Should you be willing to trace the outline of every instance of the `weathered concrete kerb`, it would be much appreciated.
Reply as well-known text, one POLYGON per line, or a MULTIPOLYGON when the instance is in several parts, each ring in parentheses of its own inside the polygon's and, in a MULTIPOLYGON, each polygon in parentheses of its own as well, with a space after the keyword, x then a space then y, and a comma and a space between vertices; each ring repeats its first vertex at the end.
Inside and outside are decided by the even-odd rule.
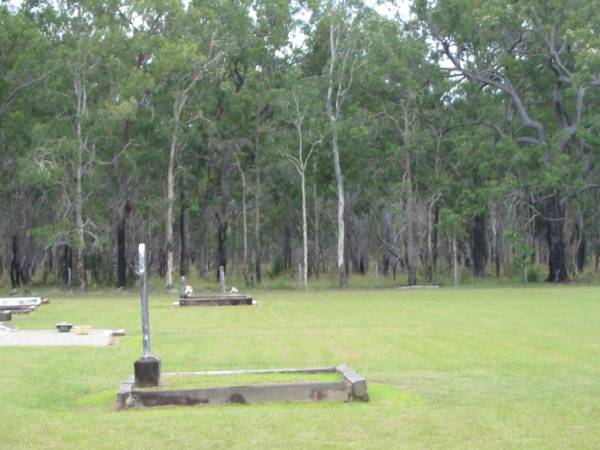
POLYGON ((132 377, 123 382, 117 393, 117 409, 125 409, 140 406, 148 407, 174 405, 194 405, 240 403, 245 404, 272 402, 299 401, 369 401, 366 379, 344 364, 330 368, 245 370, 212 372, 190 372, 162 373, 163 378, 185 375, 210 375, 214 376, 235 375, 278 374, 303 374, 336 373, 340 375, 340 381, 322 382, 324 381, 280 384, 263 384, 247 386, 225 386, 204 388, 164 389, 149 390, 137 387, 132 377))
POLYGON ((195 306, 233 306, 246 305, 250 306, 254 304, 252 297, 246 295, 228 294, 224 294, 220 295, 211 295, 182 298, 179 300, 178 305, 182 307, 195 306))

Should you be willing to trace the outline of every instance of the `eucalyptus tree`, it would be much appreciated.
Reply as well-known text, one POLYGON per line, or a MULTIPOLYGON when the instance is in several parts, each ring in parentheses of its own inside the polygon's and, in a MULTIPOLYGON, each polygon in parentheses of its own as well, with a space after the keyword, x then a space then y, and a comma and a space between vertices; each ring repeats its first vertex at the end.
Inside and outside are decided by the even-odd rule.
POLYGON ((261 175, 265 170, 270 155, 266 154, 269 149, 265 141, 273 138, 273 128, 274 100, 277 96, 277 89, 285 88, 285 73, 294 62, 290 39, 290 35, 298 25, 293 17, 298 8, 292 0, 260 0, 253 2, 252 8, 256 18, 253 25, 254 44, 250 50, 253 56, 257 69, 250 73, 246 84, 252 93, 253 105, 251 117, 254 117, 253 147, 255 183, 254 196, 254 210, 255 214, 254 227, 254 261, 256 281, 260 284, 262 276, 261 215, 262 207, 261 203, 262 181, 261 175))
POLYGON ((337 266, 341 288, 347 286, 347 276, 345 260, 345 230, 344 215, 346 194, 342 169, 339 143, 341 123, 343 119, 344 105, 350 96, 357 72, 366 62, 365 56, 368 45, 367 37, 363 32, 362 21, 366 16, 364 6, 361 2, 347 1, 328 1, 316 6, 315 11, 318 21, 314 34, 311 38, 313 49, 311 55, 315 62, 325 60, 321 73, 326 84, 325 109, 330 130, 329 130, 337 189, 337 266), (322 52, 322 48, 327 48, 327 52, 322 52))
POLYGON ((74 249, 76 274, 81 289, 87 289, 86 253, 90 245, 97 247, 101 240, 99 229, 102 215, 95 215, 102 202, 101 193, 97 187, 100 182, 99 166, 112 163, 104 158, 108 154, 103 135, 102 118, 113 105, 112 100, 110 79, 107 75, 112 49, 105 43, 110 37, 110 11, 95 3, 75 4, 59 3, 55 15, 55 23, 52 28, 51 39, 61 46, 61 71, 56 71, 44 92, 45 98, 55 115, 46 122, 38 122, 34 128, 36 169, 41 175, 46 177, 61 199, 60 206, 62 212, 55 235, 55 241, 61 242, 74 249))
POLYGON ((2 127, 3 119, 14 109, 16 101, 19 97, 27 94, 28 89, 46 79, 56 69, 53 64, 47 64, 43 56, 48 54, 51 49, 51 44, 48 38, 40 30, 35 22, 25 9, 12 14, 3 3, 0 7, 0 47, 2 51, 0 55, 0 139, 4 139, 5 134, 2 127))
POLYGON ((158 16, 161 24, 160 31, 153 40, 154 46, 150 67, 156 88, 155 96, 160 99, 161 107, 170 110, 160 117, 165 122, 160 125, 168 136, 168 154, 166 168, 166 191, 164 204, 165 208, 165 245, 164 252, 166 263, 166 288, 173 288, 174 260, 174 240, 173 236, 176 181, 176 171, 179 164, 178 156, 184 143, 184 130, 197 118, 195 108, 187 108, 190 98, 199 91, 196 87, 206 74, 210 64, 214 63, 219 56, 216 31, 209 26, 203 17, 206 12, 202 5, 192 3, 186 7, 181 1, 172 1, 157 5, 157 10, 144 10, 146 23, 153 22, 158 16))
POLYGON ((10 251, 10 268, 12 287, 16 287, 29 280, 26 245, 28 230, 33 224, 30 220, 29 212, 41 192, 18 172, 31 160, 31 128, 36 124, 36 115, 42 112, 36 103, 40 89, 56 69, 55 61, 48 57, 54 53, 51 41, 44 33, 40 26, 25 7, 16 11, 9 9, 6 3, 1 3, 0 9, 0 176, 3 181, 0 191, 0 209, 3 213, 3 219, 0 224, 0 277, 4 268, 5 255, 10 251))
POLYGON ((303 251, 302 268, 302 283, 304 288, 308 289, 308 228, 307 205, 307 188, 306 184, 307 168, 315 151, 321 147, 323 142, 323 135, 318 126, 320 119, 319 110, 315 108, 316 104, 314 83, 308 83, 296 84, 292 89, 291 95, 292 99, 285 104, 285 113, 288 122, 293 126, 297 143, 295 152, 286 152, 286 156, 295 168, 300 178, 302 222, 302 247, 303 251))
POLYGON ((406 254, 406 264, 409 285, 415 285, 417 281, 418 248, 417 223, 418 213, 417 209, 416 162, 415 154, 419 151, 421 136, 424 131, 423 116, 426 108, 431 108, 439 98, 427 99, 439 93, 434 84, 439 77, 438 68, 428 60, 428 48, 424 38, 416 34, 410 27, 391 20, 381 19, 371 25, 371 32, 374 40, 369 54, 371 71, 369 76, 368 95, 371 99, 371 106, 383 120, 387 121, 392 127, 388 142, 394 160, 401 161, 403 174, 401 183, 404 202, 403 206, 406 254))
POLYGON ((566 203, 569 199, 569 180, 564 179, 563 167, 566 160, 577 162, 581 156, 577 133, 589 112, 586 106, 591 90, 600 86, 600 61, 597 54, 600 17, 594 2, 557 0, 542 3, 533 1, 510 3, 495 1, 483 3, 469 0, 430 2, 426 0, 417 0, 414 6, 423 24, 445 54, 455 73, 481 85, 485 89, 500 93, 510 99, 515 113, 512 134, 515 141, 523 146, 523 150, 546 167, 543 173, 531 174, 531 183, 543 199, 543 213, 546 220, 550 252, 548 281, 563 281, 567 278, 564 231, 566 203))

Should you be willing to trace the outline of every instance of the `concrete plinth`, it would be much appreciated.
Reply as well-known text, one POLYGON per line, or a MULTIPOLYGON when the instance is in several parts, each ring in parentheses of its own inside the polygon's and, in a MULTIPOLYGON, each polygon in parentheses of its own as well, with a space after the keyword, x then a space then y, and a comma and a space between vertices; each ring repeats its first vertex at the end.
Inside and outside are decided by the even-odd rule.
POLYGON ((144 356, 135 361, 134 366, 134 375, 135 385, 138 387, 153 387, 159 385, 161 373, 160 367, 161 367, 159 358, 154 356, 144 356))
POLYGON ((12 318, 12 312, 10 311, 0 311, 0 322, 3 321, 10 321, 12 318))
POLYGON ((12 330, 6 333, 0 333, 0 348, 4 346, 108 346, 117 344, 120 338, 111 330, 92 330, 86 335, 77 335, 73 333, 61 333, 55 330, 12 330))

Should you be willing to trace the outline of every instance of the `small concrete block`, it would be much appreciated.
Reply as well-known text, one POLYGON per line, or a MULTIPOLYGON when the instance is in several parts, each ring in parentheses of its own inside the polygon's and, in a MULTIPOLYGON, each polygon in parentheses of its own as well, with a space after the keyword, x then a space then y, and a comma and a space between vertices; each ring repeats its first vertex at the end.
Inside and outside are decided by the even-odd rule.
POLYGON ((154 356, 146 356, 138 359, 134 364, 134 371, 135 387, 153 387, 159 385, 161 372, 160 369, 161 366, 159 358, 154 356))
POLYGON ((0 321, 11 321, 12 317, 12 312, 10 311, 0 311, 0 321))
POLYGON ((342 375, 346 381, 351 387, 351 393, 352 399, 365 401, 369 401, 367 385, 365 378, 355 372, 355 371, 344 364, 343 364, 336 367, 336 371, 342 375))

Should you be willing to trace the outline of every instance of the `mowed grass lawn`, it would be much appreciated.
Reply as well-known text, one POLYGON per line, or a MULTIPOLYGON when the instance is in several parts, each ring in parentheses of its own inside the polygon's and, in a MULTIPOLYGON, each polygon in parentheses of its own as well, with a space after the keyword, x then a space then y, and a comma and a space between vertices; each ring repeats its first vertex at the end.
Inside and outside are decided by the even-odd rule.
POLYGON ((17 316, 12 323, 22 329, 49 328, 61 320, 107 328, 126 328, 131 335, 116 346, 100 348, 0 348, 0 448, 86 449, 183 448, 329 449, 476 448, 600 448, 600 287, 554 286, 506 289, 478 288, 405 291, 389 290, 255 292, 259 307, 171 308, 175 296, 151 295, 151 321, 154 352, 162 358, 163 371, 288 367, 329 366, 345 362, 367 378, 372 401, 368 403, 299 403, 155 408, 120 411, 114 410, 115 393, 121 381, 133 372, 133 361, 141 354, 139 301, 136 292, 116 296, 52 297, 50 304, 27 316, 17 316))

